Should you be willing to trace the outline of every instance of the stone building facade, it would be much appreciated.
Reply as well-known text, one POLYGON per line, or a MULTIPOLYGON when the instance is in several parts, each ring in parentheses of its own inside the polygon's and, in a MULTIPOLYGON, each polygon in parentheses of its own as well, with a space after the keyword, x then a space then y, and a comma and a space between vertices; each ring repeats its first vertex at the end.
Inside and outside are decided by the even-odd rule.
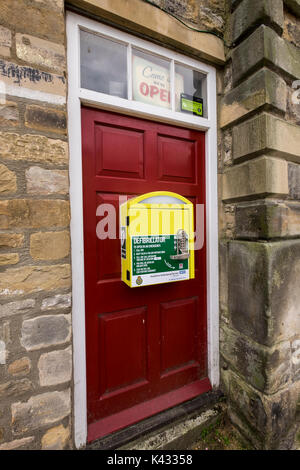
POLYGON ((7 0, 0 5, 0 353, 0 449, 73 449, 77 447, 74 413, 77 397, 74 393, 74 342, 72 314, 72 272, 70 224, 68 111, 68 80, 71 70, 67 63, 66 14, 70 11, 113 26, 214 66, 217 72, 218 126, 219 255, 220 337, 220 386, 227 399, 229 416, 240 431, 256 448, 296 448, 300 378, 300 290, 300 101, 298 93, 300 74, 300 0, 110 0, 7 0))

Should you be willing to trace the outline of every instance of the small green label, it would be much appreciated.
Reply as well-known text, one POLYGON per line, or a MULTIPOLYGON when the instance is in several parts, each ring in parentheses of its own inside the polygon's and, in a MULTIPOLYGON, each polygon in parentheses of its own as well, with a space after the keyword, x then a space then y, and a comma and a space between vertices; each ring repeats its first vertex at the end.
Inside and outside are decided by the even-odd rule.
POLYGON ((181 94, 181 110, 184 112, 189 112, 199 116, 203 116, 203 100, 199 98, 196 98, 196 99, 191 96, 185 94, 181 94))

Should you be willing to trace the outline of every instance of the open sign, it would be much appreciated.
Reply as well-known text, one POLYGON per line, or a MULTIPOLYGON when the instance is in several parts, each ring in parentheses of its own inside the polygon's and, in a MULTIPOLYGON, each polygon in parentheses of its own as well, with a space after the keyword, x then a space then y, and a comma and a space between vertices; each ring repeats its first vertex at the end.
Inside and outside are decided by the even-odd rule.
MULTIPOLYGON (((170 72, 168 68, 161 66, 137 56, 133 56, 133 99, 145 103, 166 108, 170 108, 170 72)), ((176 95, 183 92, 183 77, 177 73, 175 78, 176 82, 176 95)))

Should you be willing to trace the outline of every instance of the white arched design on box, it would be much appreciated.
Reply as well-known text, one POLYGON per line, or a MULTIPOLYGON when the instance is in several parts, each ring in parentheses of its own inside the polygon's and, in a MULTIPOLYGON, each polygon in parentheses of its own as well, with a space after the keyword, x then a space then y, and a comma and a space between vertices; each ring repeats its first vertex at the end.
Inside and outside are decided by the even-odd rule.
MULTIPOLYGON (((87 428, 86 380, 85 333, 84 268, 82 191, 81 142, 81 103, 99 108, 176 125, 206 132, 206 207, 207 235, 207 311, 208 333, 208 364, 209 378, 213 387, 219 387, 219 320, 218 247, 218 208, 217 185, 217 115, 216 92, 216 71, 213 67, 118 30, 93 20, 68 12, 67 17, 68 101, 68 123, 70 158, 69 168, 70 180, 72 279, 72 314, 73 336, 74 392, 74 426, 75 444, 77 448, 86 444, 87 428), (174 73, 175 61, 204 73, 207 77, 207 118, 195 116, 131 100, 130 92, 128 100, 81 88, 80 79, 80 28, 129 44, 129 48, 133 45, 171 60, 171 74, 174 73)), ((131 90, 132 76, 128 75, 128 90, 131 90)), ((175 109, 173 99, 172 108, 175 109)))

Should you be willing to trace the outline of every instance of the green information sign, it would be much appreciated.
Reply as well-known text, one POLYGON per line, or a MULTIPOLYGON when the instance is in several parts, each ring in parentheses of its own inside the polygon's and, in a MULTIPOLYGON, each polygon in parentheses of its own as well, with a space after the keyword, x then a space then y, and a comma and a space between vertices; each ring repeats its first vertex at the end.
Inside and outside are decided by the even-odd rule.
POLYGON ((157 283, 175 281, 189 279, 189 259, 177 260, 171 259, 172 255, 176 254, 177 246, 177 241, 175 235, 165 235, 161 236, 132 236, 132 269, 133 281, 138 285, 154 284, 157 279, 157 283))
POLYGON ((191 113, 198 116, 203 116, 203 99, 195 97, 182 93, 181 94, 181 111, 191 113))

